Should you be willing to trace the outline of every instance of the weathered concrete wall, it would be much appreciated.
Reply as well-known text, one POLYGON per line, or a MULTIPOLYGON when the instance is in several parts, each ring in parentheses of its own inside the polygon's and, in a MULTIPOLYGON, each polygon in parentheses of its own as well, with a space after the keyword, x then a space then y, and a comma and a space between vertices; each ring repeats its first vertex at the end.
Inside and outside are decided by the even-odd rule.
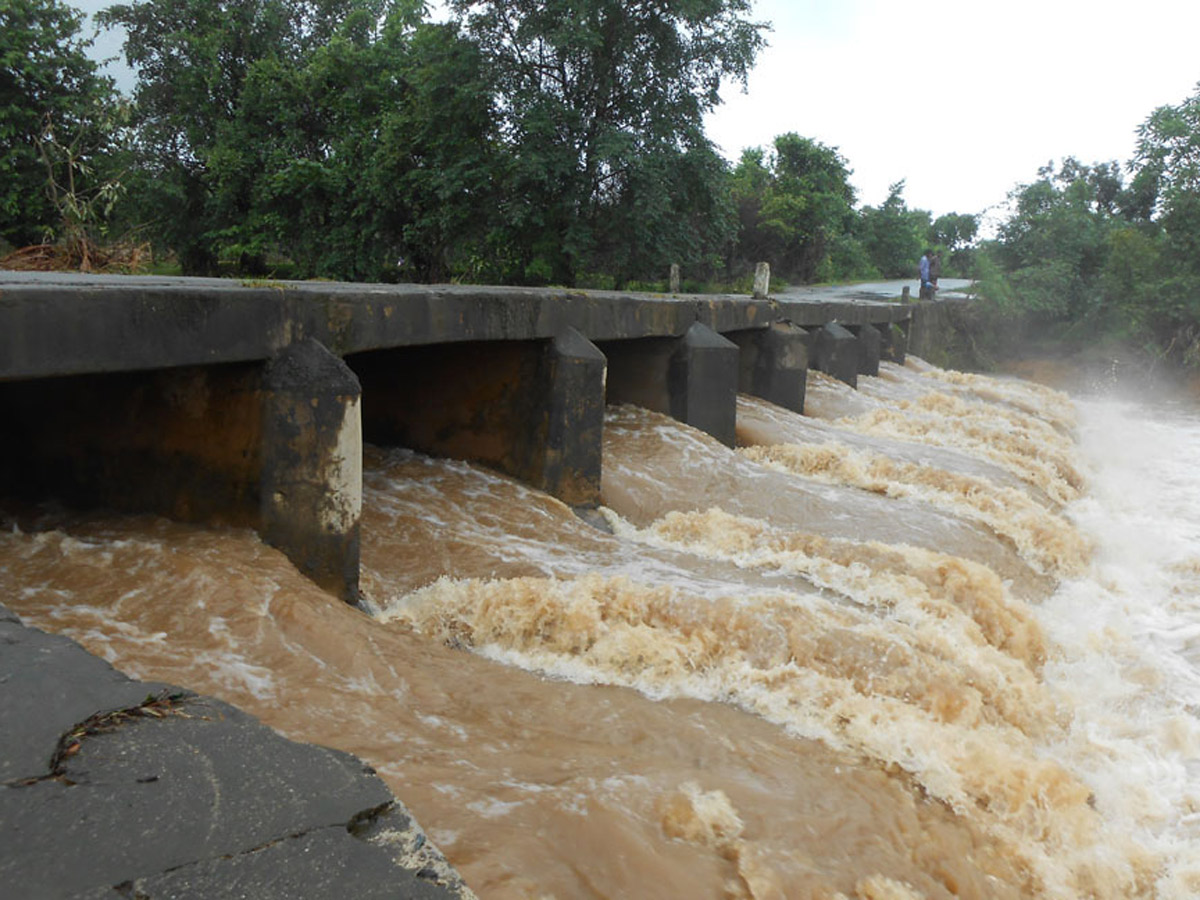
POLYGON ((348 356, 345 360, 363 384, 363 435, 368 442, 385 446, 404 446, 431 454, 483 462, 512 473, 522 468, 518 450, 522 429, 530 427, 532 414, 525 392, 536 380, 541 347, 536 341, 498 341, 438 346, 407 347, 348 356))
POLYGON ((969 370, 978 369, 983 363, 972 336, 981 325, 971 313, 976 308, 967 300, 951 300, 925 301, 915 304, 909 331, 908 352, 939 366, 969 370))
POLYGON ((811 328, 834 322, 847 326, 907 321, 911 314, 913 306, 891 303, 862 301, 852 302, 815 302, 791 300, 787 298, 781 298, 775 304, 779 319, 801 327, 811 328))
POLYGON ((153 511, 184 521, 218 521, 249 526, 258 522, 261 462, 261 377, 258 365, 228 365, 0 383, 0 412, 3 416, 5 437, 0 442, 0 494, 24 498, 56 498, 69 505, 153 511))
POLYGON ((605 359, 579 332, 570 329, 551 341, 496 341, 402 348, 351 355, 346 360, 363 384, 363 416, 365 439, 372 443, 407 447, 434 455, 480 462, 521 479, 573 505, 595 504, 599 495, 605 359))
POLYGON ((678 297, 553 289, 459 286, 337 284, 314 282, 259 283, 209 279, 58 275, 0 272, 0 380, 269 359, 279 349, 305 337, 315 339, 339 356, 393 347, 480 341, 550 340, 572 327, 592 341, 683 335, 697 321, 717 332, 765 326, 779 317, 771 301, 726 295, 678 297))

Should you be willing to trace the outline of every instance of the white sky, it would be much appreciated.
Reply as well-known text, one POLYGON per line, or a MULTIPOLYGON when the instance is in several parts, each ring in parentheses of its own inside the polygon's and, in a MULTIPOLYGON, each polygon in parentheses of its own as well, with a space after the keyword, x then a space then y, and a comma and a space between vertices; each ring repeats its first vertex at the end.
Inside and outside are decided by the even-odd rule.
MULTIPOLYGON (((848 161, 861 204, 879 205, 893 182, 904 179, 907 205, 935 213, 978 213, 1001 203, 1016 184, 1033 180, 1040 165, 1072 155, 1084 162, 1127 161, 1132 156, 1135 130, 1157 106, 1180 103, 1193 93, 1200 78, 1200 0, 1139 0, 1138 4, 1108 0, 932 0, 910 4, 887 0, 755 0, 754 18, 774 25, 743 95, 734 85, 724 90, 725 102, 707 121, 708 135, 734 163, 746 147, 770 145, 776 135, 792 131, 836 148, 848 161)), ((109 5, 113 0, 75 0, 71 5, 90 13, 109 5)), ((121 43, 111 36, 96 42, 100 55, 116 55, 121 43)))
POLYGON ((726 102, 707 122, 708 135, 735 162, 744 147, 769 146, 776 135, 792 131, 837 148, 849 163, 861 204, 879 205, 893 182, 906 179, 904 196, 910 208, 975 214, 1002 202, 1015 185, 1033 180, 1040 165, 1072 155, 1087 163, 1131 159, 1137 128, 1157 106, 1178 104, 1193 93, 1200 78, 1200 3, 1195 0, 990 0, 926 0, 914 4, 885 0, 755 0, 755 19, 775 25, 743 96, 736 87, 725 91, 726 102))

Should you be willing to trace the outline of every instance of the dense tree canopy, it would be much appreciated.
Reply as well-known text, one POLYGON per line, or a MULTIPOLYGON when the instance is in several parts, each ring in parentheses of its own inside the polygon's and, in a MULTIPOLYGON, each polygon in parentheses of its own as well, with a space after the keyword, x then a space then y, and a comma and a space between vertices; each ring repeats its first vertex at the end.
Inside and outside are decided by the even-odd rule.
POLYGON ((1181 104, 1155 109, 1140 127, 1137 153, 1124 169, 1114 161, 1088 165, 1068 156, 1060 165, 1043 167, 1035 181, 1019 186, 1010 197, 1010 212, 993 243, 986 248, 984 296, 1012 320, 1034 316, 1044 325, 1057 326, 1065 336, 1091 341, 1116 340, 1153 360, 1164 358, 1193 365, 1200 364, 1200 90, 1181 104))
POLYGON ((718 103, 722 79, 744 80, 763 41, 763 26, 748 20, 748 0, 450 0, 488 64, 498 109, 504 112, 500 135, 513 163, 507 188, 506 241, 520 270, 508 275, 571 284, 588 265, 603 267, 622 280, 638 269, 648 248, 674 257, 691 257, 714 237, 669 227, 675 218, 700 223, 717 205, 716 157, 703 133, 702 115, 718 103), (645 209, 646 216, 630 214, 633 208, 645 209))
POLYGON ((835 268, 833 254, 839 237, 848 233, 853 221, 855 192, 849 181, 851 170, 839 152, 814 140, 792 133, 778 136, 769 152, 756 147, 745 152, 734 175, 734 194, 741 226, 740 246, 749 264, 756 260, 769 260, 776 270, 804 281, 833 276, 835 268))
POLYGON ((930 215, 922 210, 909 210, 903 198, 904 181, 890 185, 889 195, 878 208, 867 207, 863 211, 858 231, 865 250, 875 270, 883 277, 911 277, 914 264, 930 241, 930 215))
MULTIPOLYGON (((141 175, 138 194, 147 210, 158 210, 160 239, 178 252, 186 272, 214 272, 221 255, 235 254, 253 270, 279 239, 325 224, 344 277, 365 276, 372 268, 362 257, 378 256, 379 223, 330 221, 330 206, 363 200, 355 176, 372 174, 363 155, 379 127, 379 116, 396 106, 394 67, 402 63, 403 34, 418 19, 419 7, 389 0, 141 0, 108 8, 101 21, 124 27, 128 35, 124 53, 139 77, 134 97, 141 175), (363 246, 346 256, 344 242, 346 226, 364 236, 363 246), (290 200, 299 217, 284 227, 279 214, 290 200)), ((311 244, 282 248, 310 263, 311 244)))
MULTIPOLYGON (((849 164, 836 149, 794 133, 779 135, 768 150, 750 149, 735 168, 720 158, 704 133, 703 120, 727 86, 744 83, 768 28, 750 17, 750 0, 449 0, 449 21, 431 24, 422 0, 125 0, 104 11, 100 21, 126 31, 125 56, 136 76, 129 126, 123 154, 97 144, 96 157, 125 190, 113 222, 179 261, 185 273, 271 273, 344 279, 461 280, 619 287, 664 279, 671 262, 682 265, 691 283, 746 279, 761 260, 788 281, 911 274, 920 246, 930 240, 930 214, 905 207, 899 183, 880 208, 857 209, 849 164)), ((107 87, 74 39, 80 18, 55 0, 14 0, 13 9, 39 10, 4 31, 8 57, 35 60, 47 91, 59 84, 72 104, 62 122, 79 122, 107 87)), ((44 114, 35 92, 15 97, 8 115, 35 135, 44 114)), ((49 213, 44 203, 38 215, 10 203, 13 219, 27 229, 42 227, 49 213)), ((27 164, 24 196, 46 197, 46 175, 27 164)), ((948 247, 970 243, 966 226, 952 221, 938 239, 948 247)))
POLYGON ((48 172, 45 148, 48 141, 71 149, 76 171, 88 184, 76 185, 81 192, 95 180, 93 166, 115 140, 115 111, 111 82, 98 74, 97 65, 86 53, 90 43, 81 37, 82 14, 57 0, 6 0, 0 4, 0 237, 18 245, 32 242, 58 227, 60 214, 48 190, 48 172))

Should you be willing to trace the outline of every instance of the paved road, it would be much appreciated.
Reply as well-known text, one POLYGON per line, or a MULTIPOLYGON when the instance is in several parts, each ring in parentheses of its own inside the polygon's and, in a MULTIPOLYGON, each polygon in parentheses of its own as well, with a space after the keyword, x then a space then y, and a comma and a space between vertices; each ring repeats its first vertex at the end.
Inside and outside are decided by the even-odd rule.
MULTIPOLYGON (((849 301, 857 300, 886 301, 895 300, 901 296, 903 288, 907 286, 913 299, 919 296, 919 281, 915 279, 823 286, 790 286, 773 293, 778 299, 814 302, 849 301)), ((973 283, 968 279, 941 278, 938 298, 962 297, 962 291, 973 283)))

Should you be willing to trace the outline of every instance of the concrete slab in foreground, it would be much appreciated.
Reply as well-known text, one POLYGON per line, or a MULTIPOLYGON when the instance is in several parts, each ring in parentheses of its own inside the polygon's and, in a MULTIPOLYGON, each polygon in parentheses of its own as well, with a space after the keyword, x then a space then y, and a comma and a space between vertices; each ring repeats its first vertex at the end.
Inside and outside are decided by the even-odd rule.
POLYGON ((176 688, 131 680, 68 639, 23 626, 18 617, 0 605, 0 884, 17 897, 258 898, 469 898, 473 896, 401 804, 367 765, 346 753, 289 741, 230 705, 176 688))

